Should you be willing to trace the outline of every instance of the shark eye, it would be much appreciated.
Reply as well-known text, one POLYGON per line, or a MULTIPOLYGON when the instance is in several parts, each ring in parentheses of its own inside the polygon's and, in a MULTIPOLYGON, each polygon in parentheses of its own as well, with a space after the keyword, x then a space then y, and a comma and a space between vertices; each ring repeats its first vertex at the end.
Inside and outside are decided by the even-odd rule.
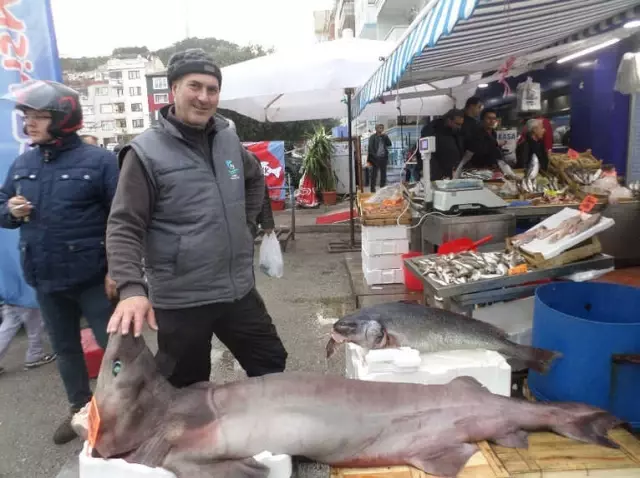
POLYGON ((120 361, 119 360, 115 360, 113 364, 112 371, 113 376, 115 377, 120 373, 122 366, 120 361))

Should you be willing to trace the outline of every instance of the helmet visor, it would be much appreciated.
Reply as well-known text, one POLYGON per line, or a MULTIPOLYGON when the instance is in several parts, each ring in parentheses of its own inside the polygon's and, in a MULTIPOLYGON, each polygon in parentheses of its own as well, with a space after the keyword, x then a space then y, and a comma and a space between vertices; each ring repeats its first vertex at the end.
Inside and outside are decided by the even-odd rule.
POLYGON ((32 80, 18 85, 0 98, 2 100, 9 101, 15 103, 17 107, 24 107, 36 110, 56 111, 63 112, 68 111, 68 106, 64 107, 71 98, 74 102, 78 95, 76 91, 61 84, 36 80, 32 80))

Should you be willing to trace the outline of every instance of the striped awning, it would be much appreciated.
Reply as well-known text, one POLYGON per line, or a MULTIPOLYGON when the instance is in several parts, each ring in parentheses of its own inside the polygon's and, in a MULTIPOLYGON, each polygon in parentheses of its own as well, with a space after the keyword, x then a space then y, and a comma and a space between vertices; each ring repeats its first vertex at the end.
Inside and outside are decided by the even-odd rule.
POLYGON ((421 83, 434 79, 482 71, 488 71, 510 58, 528 54, 614 28, 620 22, 637 14, 639 0, 431 0, 389 57, 357 93, 355 99, 355 117, 371 102, 390 90, 421 83))

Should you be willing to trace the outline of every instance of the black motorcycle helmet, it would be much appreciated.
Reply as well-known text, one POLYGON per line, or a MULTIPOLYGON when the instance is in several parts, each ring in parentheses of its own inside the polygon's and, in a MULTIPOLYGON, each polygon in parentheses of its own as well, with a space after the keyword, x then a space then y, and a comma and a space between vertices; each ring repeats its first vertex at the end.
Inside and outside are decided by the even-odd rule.
POLYGON ((83 127, 83 117, 78 92, 58 82, 47 80, 30 80, 19 85, 0 98, 15 103, 18 110, 24 111, 28 110, 49 111, 52 116, 52 122, 49 128, 49 134, 54 138, 61 138, 75 133, 83 127))

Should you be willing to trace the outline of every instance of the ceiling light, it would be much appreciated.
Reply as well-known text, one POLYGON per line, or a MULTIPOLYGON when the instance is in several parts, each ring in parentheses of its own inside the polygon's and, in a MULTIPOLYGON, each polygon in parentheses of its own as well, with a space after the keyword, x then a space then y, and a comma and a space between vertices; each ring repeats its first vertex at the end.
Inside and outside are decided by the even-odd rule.
POLYGON ((489 85, 487 83, 482 83, 478 85, 478 88, 482 88, 480 89, 487 88, 489 85))
POLYGON ((593 46, 577 52, 564 57, 557 60, 557 63, 560 64, 570 61, 574 59, 594 52, 608 47, 619 42, 621 40, 618 38, 614 38, 607 41, 593 46))
POLYGON ((625 29, 630 29, 640 27, 640 19, 634 19, 636 20, 632 20, 626 23, 624 26, 625 29))

